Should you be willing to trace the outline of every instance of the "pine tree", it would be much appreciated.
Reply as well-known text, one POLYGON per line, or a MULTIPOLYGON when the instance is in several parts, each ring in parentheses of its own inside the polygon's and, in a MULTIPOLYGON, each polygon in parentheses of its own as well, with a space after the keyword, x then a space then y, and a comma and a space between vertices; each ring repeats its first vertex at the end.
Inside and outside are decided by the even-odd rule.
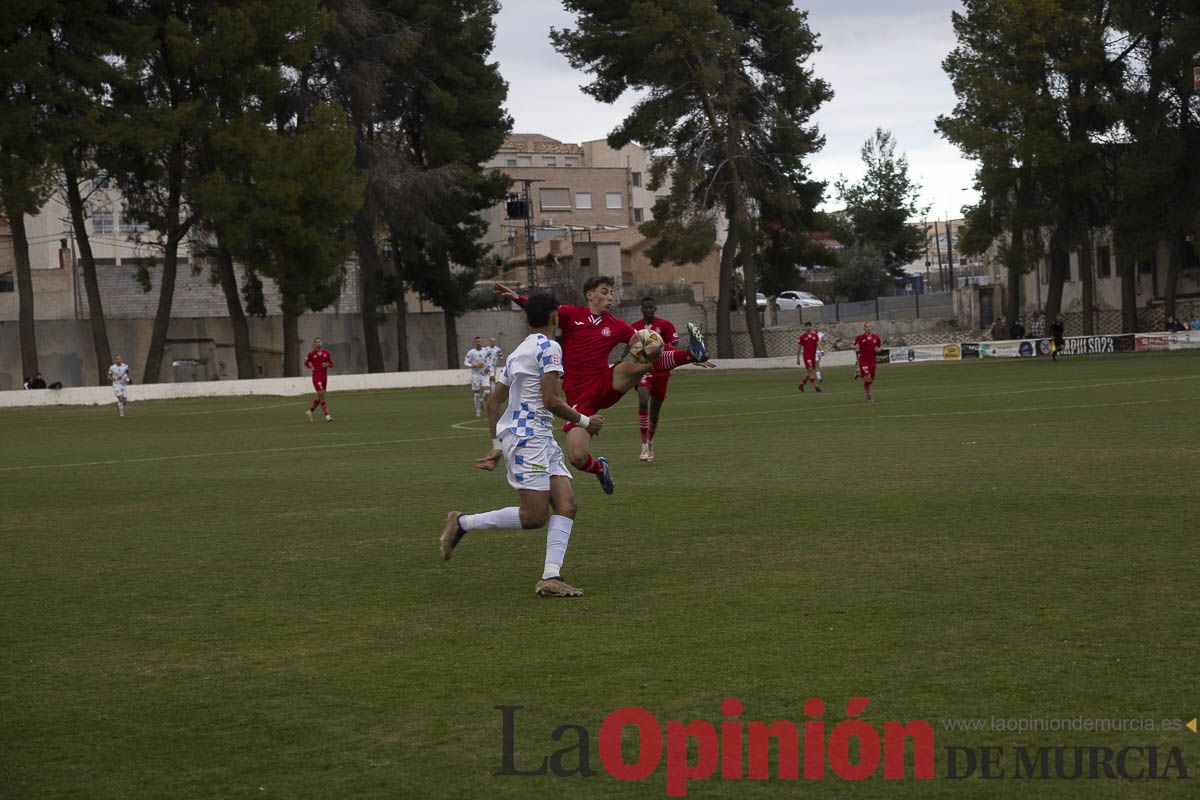
MULTIPOLYGON (((687 244, 681 260, 701 250, 700 237, 715 229, 713 215, 723 213, 729 223, 729 236, 722 251, 718 309, 718 356, 733 354, 729 312, 735 266, 741 263, 746 296, 753 299, 757 286, 756 264, 765 244, 761 213, 769 198, 800 187, 797 197, 810 204, 815 193, 802 159, 823 143, 809 118, 832 93, 804 64, 817 47, 805 15, 785 0, 614 2, 607 0, 566 0, 564 6, 579 17, 575 30, 552 31, 552 41, 575 68, 588 72, 593 80, 583 89, 601 102, 613 103, 629 89, 643 92, 631 113, 608 138, 614 148, 635 141, 661 152, 674 185, 669 202, 656 205, 655 215, 674 240, 687 244)), ((766 355, 760 323, 754 302, 747 303, 747 323, 755 356, 766 355)))

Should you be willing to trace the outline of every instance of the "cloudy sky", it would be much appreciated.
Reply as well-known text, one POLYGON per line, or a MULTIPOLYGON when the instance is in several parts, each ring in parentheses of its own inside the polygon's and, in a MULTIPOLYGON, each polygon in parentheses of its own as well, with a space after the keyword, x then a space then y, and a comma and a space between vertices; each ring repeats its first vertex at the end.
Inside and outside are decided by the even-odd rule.
MULTIPOLYGON (((810 160, 816 177, 832 182, 841 174, 855 180, 863 172, 859 149, 877 126, 892 130, 900 150, 908 154, 911 175, 923 185, 923 203, 932 204, 931 216, 959 216, 959 207, 977 197, 971 190, 973 166, 934 132, 935 116, 952 111, 955 94, 939 63, 955 44, 949 14, 960 5, 956 0, 801 0, 797 6, 809 12, 809 26, 819 34, 822 48, 812 59, 816 74, 831 84, 835 95, 814 117, 826 138, 826 147, 810 160)), ((572 27, 573 19, 556 0, 502 0, 494 55, 509 86, 508 108, 515 121, 515 132, 540 133, 572 143, 604 137, 616 126, 633 102, 627 97, 610 107, 596 102, 580 91, 588 76, 575 72, 549 44, 548 29, 572 27)))

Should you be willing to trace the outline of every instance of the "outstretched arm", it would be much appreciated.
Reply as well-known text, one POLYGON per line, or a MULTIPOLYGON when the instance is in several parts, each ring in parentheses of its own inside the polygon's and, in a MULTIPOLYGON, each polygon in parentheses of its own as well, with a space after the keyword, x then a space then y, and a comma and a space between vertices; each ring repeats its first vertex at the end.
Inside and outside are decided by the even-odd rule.
POLYGON ((497 281, 492 283, 492 287, 494 291, 501 296, 515 302, 523 308, 527 299, 502 283, 497 281))

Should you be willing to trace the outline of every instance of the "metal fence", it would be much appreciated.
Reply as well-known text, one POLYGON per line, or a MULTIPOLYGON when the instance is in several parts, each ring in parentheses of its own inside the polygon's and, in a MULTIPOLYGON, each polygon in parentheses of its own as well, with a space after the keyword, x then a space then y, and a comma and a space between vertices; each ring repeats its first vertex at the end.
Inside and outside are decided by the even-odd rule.
POLYGON ((943 292, 918 295, 906 295, 879 297, 872 300, 847 303, 829 303, 822 307, 791 310, 779 310, 776 315, 776 324, 781 325, 801 324, 808 321, 825 323, 844 322, 860 322, 882 320, 949 319, 954 317, 953 292, 943 292))

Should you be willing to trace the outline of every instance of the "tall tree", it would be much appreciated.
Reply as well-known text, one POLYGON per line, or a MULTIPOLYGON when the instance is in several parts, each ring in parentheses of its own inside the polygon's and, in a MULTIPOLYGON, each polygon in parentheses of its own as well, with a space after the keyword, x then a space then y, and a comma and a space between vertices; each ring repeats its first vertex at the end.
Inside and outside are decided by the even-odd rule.
POLYGON ((78 249, 78 266, 82 275, 98 379, 102 381, 112 358, 104 310, 87 221, 98 203, 107 203, 104 150, 120 121, 112 106, 112 99, 129 75, 118 53, 130 37, 129 21, 133 6, 98 0, 80 0, 69 4, 45 3, 47 14, 40 19, 46 45, 38 58, 55 77, 46 101, 48 112, 40 131, 50 148, 52 160, 59 170, 57 190, 68 209, 72 234, 78 249))
MULTIPOLYGON (((1169 258, 1163 289, 1164 314, 1174 316, 1179 273, 1185 250, 1200 233, 1200 96, 1195 91, 1191 75, 1200 47, 1200 19, 1176 3, 1165 0, 1142 2, 1123 0, 1116 3, 1116 25, 1126 33, 1131 54, 1127 77, 1118 98, 1124 135, 1112 148, 1117 166, 1117 208, 1113 224, 1118 251, 1128 251, 1131 257, 1118 260, 1129 272, 1122 277, 1129 286, 1124 296, 1135 297, 1136 261, 1156 259, 1158 241, 1167 242, 1169 258)), ((1127 310, 1125 316, 1127 327, 1137 318, 1127 310)))
POLYGON ((994 232, 1008 235, 1011 244, 1004 253, 1010 268, 1009 315, 1016 314, 1019 304, 1019 272, 1027 271, 1047 253, 1050 259, 1045 313, 1052 318, 1061 308, 1064 283, 1069 278, 1071 253, 1077 253, 1080 266, 1085 331, 1092 331, 1094 302, 1093 231, 1109 225, 1111 168, 1102 143, 1115 132, 1117 120, 1114 98, 1124 78, 1129 54, 1138 46, 1138 38, 1120 36, 1112 25, 1118 0, 965 0, 965 13, 953 15, 959 45, 943 64, 953 80, 959 101, 954 113, 937 121, 941 133, 981 163, 976 177, 994 232))
POLYGON ((356 140, 355 167, 367 177, 361 205, 354 217, 353 230, 359 266, 360 308, 368 372, 380 372, 385 370, 379 328, 383 320, 383 308, 391 299, 386 291, 388 267, 379 244, 386 235, 393 214, 387 202, 408 187, 420 194, 421 184, 413 179, 412 155, 397 147, 394 129, 402 112, 394 101, 395 81, 404 76, 403 66, 419 44, 419 35, 403 20, 390 0, 326 0, 325 6, 335 14, 333 25, 317 48, 311 66, 302 72, 295 102, 300 105, 335 102, 347 111, 356 140))
POLYGON ((18 297, 20 350, 23 375, 31 377, 39 371, 31 265, 24 216, 36 214, 49 194, 50 185, 47 148, 41 132, 45 115, 45 96, 51 78, 41 57, 45 50, 48 33, 38 21, 39 4, 30 4, 19 9, 24 12, 7 17, 0 24, 0 95, 6 107, 0 118, 0 212, 7 220, 12 236, 18 297))
POLYGON ((929 211, 918 206, 921 187, 909 176, 907 155, 896 155, 896 143, 890 131, 877 128, 872 137, 863 143, 860 152, 865 169, 865 175, 857 182, 851 182, 843 176, 835 185, 853 238, 848 242, 879 251, 884 269, 894 278, 902 278, 905 266, 921 255, 923 232, 909 223, 929 211))
POLYGON ((411 27, 422 32, 419 45, 412 55, 412 70, 393 88, 397 105, 405 111, 396 130, 397 144, 409 153, 418 174, 445 176, 449 182, 446 191, 419 208, 392 194, 387 206, 409 211, 390 227, 397 257, 412 288, 443 309, 448 369, 460 366, 456 321, 466 309, 468 296, 485 265, 487 248, 480 243, 487 228, 481 212, 503 200, 509 189, 509 177, 479 167, 499 148, 512 123, 502 107, 508 91, 496 64, 487 62, 494 43, 494 18, 500 9, 496 0, 450 0, 437 4, 407 0, 396 4, 398 13, 411 27))
POLYGON ((261 274, 273 279, 280 289, 284 344, 283 375, 300 375, 298 321, 303 312, 324 309, 336 300, 341 290, 343 264, 351 248, 350 223, 362 200, 363 177, 354 170, 354 135, 341 109, 330 105, 315 108, 312 119, 281 130, 267 128, 248 118, 231 128, 225 140, 218 141, 227 165, 240 164, 238 183, 234 186, 206 184, 198 204, 208 210, 223 245, 249 268, 248 286, 261 274), (219 209, 206 192, 211 185, 214 197, 225 197, 230 203, 219 209))
POLYGON ((296 90, 296 74, 309 66, 314 46, 329 29, 333 14, 321 10, 318 0, 261 0, 228 10, 224 37, 226 52, 220 80, 206 81, 202 87, 208 105, 217 119, 195 151, 195 178, 188 191, 188 204, 197 209, 201 234, 199 250, 211 262, 213 282, 222 288, 233 334, 238 378, 255 377, 248 322, 238 287, 235 257, 230 238, 241 244, 254 237, 243 228, 258 210, 262 185, 275 177, 261 171, 274 165, 263 153, 274 144, 273 116, 285 117, 294 110, 288 96, 296 90))
MULTIPOLYGON (((726 357, 733 352, 728 313, 734 268, 740 263, 747 297, 753 299, 757 285, 756 268, 764 243, 760 212, 768 195, 808 181, 803 158, 821 146, 821 137, 809 123, 812 113, 832 95, 827 84, 816 78, 804 64, 816 49, 816 38, 807 25, 807 16, 786 0, 658 0, 654 2, 611 2, 607 0, 565 0, 564 6, 579 17, 576 30, 552 30, 552 41, 574 66, 594 77, 584 90, 601 102, 612 103, 629 89, 643 92, 631 113, 608 138, 613 147, 636 141, 664 153, 676 186, 671 202, 655 209, 674 214, 691 234, 715 229, 710 220, 719 210, 729 222, 731 246, 722 254, 718 324, 718 355, 726 357)), ((747 322, 754 355, 766 355, 759 318, 753 301, 747 303, 747 322)), ((694 253, 695 235, 684 236, 694 253)))

